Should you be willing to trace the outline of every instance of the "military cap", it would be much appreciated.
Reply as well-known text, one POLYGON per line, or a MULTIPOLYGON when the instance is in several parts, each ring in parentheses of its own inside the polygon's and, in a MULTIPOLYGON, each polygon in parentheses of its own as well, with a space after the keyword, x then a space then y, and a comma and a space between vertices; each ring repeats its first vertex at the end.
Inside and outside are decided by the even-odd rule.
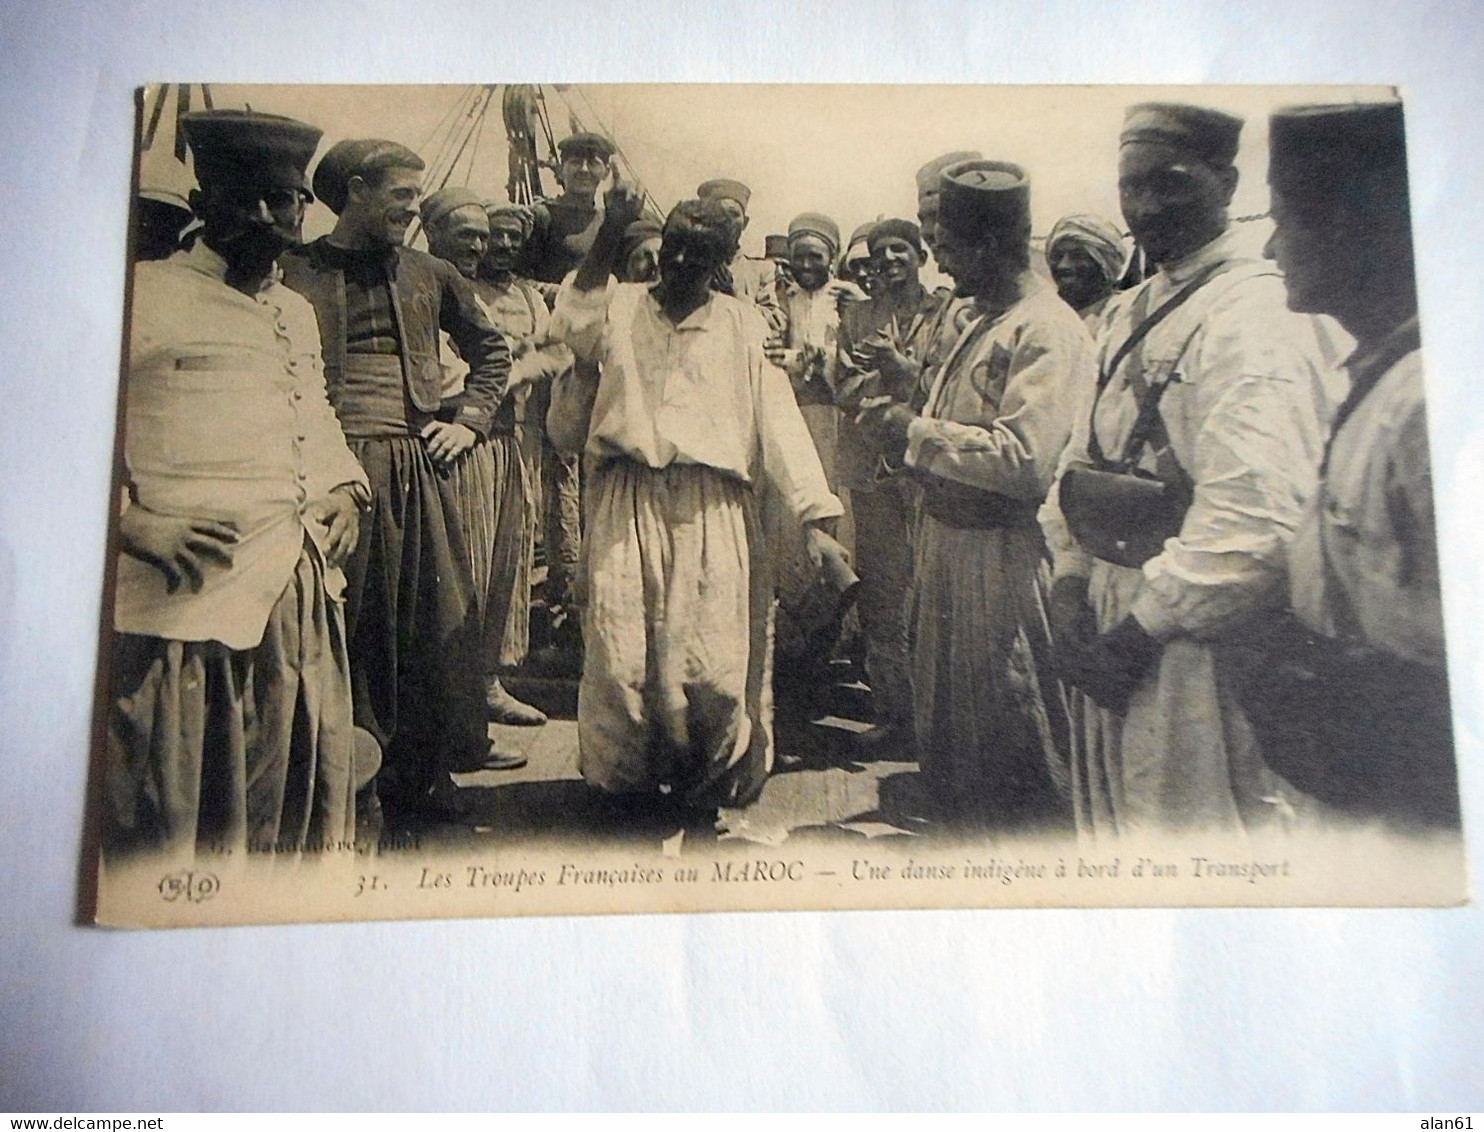
POLYGON ((919 225, 912 221, 900 218, 887 218, 875 223, 867 236, 867 246, 873 249, 878 242, 887 238, 898 238, 911 244, 921 256, 923 249, 919 225))
POLYGON ((949 166, 940 173, 941 187, 937 225, 970 237, 989 232, 1000 232, 1026 227, 1029 223, 1029 183, 1025 170, 1012 163, 989 160, 970 160, 949 166))
POLYGON ((313 177, 313 189, 320 199, 338 215, 347 203, 349 183, 352 177, 372 174, 395 168, 419 171, 425 168, 423 161, 415 152, 396 142, 378 139, 348 139, 335 144, 320 160, 313 177))
POLYGON ((1214 166, 1230 166, 1235 159, 1243 123, 1241 118, 1218 110, 1186 104, 1149 102, 1128 107, 1119 145, 1154 144, 1177 150, 1214 166))
POLYGON ((480 195, 462 186, 447 186, 423 199, 420 208, 420 215, 424 227, 433 227, 461 208, 471 207, 479 209, 482 214, 485 210, 485 201, 480 195))
POLYGON ((182 118, 181 126, 191 150, 197 181, 203 185, 213 182, 310 190, 304 173, 323 133, 320 129, 287 117, 242 110, 223 109, 189 113, 182 118))
POLYGON ((703 182, 697 189, 697 196, 703 200, 729 199, 737 202, 745 211, 750 200, 751 191, 745 184, 732 179, 718 178, 703 182))
POLYGON ((954 151, 935 158, 921 166, 916 173, 916 181, 919 200, 925 197, 936 196, 940 188, 940 177, 942 170, 949 166, 971 160, 980 160, 983 155, 977 151, 954 151))
POLYGON ((1346 192, 1359 177, 1385 170, 1405 176, 1405 147, 1402 103, 1393 101, 1378 103, 1311 105, 1282 108, 1270 117, 1270 156, 1269 179, 1271 186, 1291 198, 1331 198, 1346 192))
POLYGON ((557 142, 557 149, 560 160, 565 160, 575 153, 596 153, 606 161, 616 153, 616 148, 613 142, 603 135, 592 132, 579 132, 570 135, 557 142))
POLYGON ((829 246, 829 255, 831 259, 840 251, 840 234, 838 226, 830 217, 818 212, 803 212, 789 222, 787 238, 790 244, 797 238, 803 236, 812 236, 822 240, 829 246))

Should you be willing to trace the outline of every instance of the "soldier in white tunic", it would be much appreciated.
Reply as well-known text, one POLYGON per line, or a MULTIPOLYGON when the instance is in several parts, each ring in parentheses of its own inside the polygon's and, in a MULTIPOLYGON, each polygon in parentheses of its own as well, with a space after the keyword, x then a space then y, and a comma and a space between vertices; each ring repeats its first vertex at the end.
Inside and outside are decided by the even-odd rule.
POLYGON ((1266 767, 1232 685, 1221 670, 1218 646, 1247 624, 1283 607, 1287 548, 1316 479, 1325 409, 1323 357, 1310 319, 1288 312, 1281 279, 1269 263, 1240 256, 1227 229, 1241 119, 1212 110, 1171 103, 1131 107, 1121 138, 1119 173, 1123 217, 1159 272, 1109 305, 1098 341, 1096 386, 1086 389, 1073 437, 1040 517, 1054 558, 1053 620, 1060 666, 1079 693, 1073 697, 1075 806, 1079 832, 1090 835, 1189 829, 1236 834, 1285 811, 1284 784, 1266 767))
POLYGON ((1295 613, 1319 638, 1310 644, 1304 673, 1280 668, 1281 675, 1320 677, 1305 682, 1320 692, 1305 708, 1324 723, 1323 742, 1281 768, 1303 787, 1348 815, 1411 831, 1458 829, 1460 814, 1445 660, 1442 614, 1401 103, 1297 107, 1272 116, 1270 178, 1276 231, 1270 247, 1284 273, 1290 308, 1333 315, 1356 339, 1358 347, 1346 363, 1352 389, 1336 415, 1315 493, 1291 552, 1291 592, 1295 613))

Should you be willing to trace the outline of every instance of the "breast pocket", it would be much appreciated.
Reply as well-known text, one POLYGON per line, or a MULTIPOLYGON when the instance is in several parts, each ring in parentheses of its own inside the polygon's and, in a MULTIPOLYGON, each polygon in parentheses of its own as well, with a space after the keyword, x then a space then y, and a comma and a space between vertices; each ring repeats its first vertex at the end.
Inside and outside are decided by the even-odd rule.
POLYGON ((290 442, 292 429, 288 385, 265 387, 262 372, 247 372, 225 365, 182 358, 185 363, 161 379, 146 383, 130 400, 127 428, 131 455, 183 477, 243 478, 251 475, 276 444, 290 442))

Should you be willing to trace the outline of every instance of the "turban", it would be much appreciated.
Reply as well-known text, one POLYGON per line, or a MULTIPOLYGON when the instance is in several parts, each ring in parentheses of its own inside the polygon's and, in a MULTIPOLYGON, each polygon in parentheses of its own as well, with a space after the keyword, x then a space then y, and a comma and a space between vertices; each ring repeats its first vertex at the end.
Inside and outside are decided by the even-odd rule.
POLYGON ((750 200, 751 191, 745 184, 731 179, 719 178, 703 182, 697 189, 697 196, 703 200, 729 199, 737 202, 745 211, 750 200))
POLYGON ((314 173, 313 186, 315 194, 338 215, 347 203, 349 182, 355 176, 364 177, 394 168, 420 171, 426 167, 417 153, 395 142, 375 139, 353 139, 339 142, 322 157, 314 173))
POLYGON ((1107 281, 1116 282, 1122 275, 1125 265, 1126 255, 1120 231, 1108 221, 1090 214, 1074 214, 1062 218, 1053 227, 1046 241, 1045 249, 1048 260, 1052 257, 1058 244, 1067 242, 1086 251, 1098 265, 1107 281))
POLYGON ((971 160, 982 160, 982 154, 977 151, 954 151, 933 159, 922 166, 916 173, 916 179, 919 201, 926 197, 936 196, 940 190, 940 176, 943 170, 949 166, 971 160))
POLYGON ((1024 169, 1011 163, 986 160, 971 160, 946 167, 941 174, 941 187, 937 225, 973 239, 988 233, 1002 234, 1029 228, 1029 183, 1024 169))
POLYGON ((1282 109, 1271 116, 1269 183, 1287 197, 1312 201, 1332 200, 1350 192, 1362 178, 1385 171, 1405 185, 1406 166, 1403 115, 1401 102, 1301 106, 1282 109))
POLYGON ((790 244, 797 238, 803 236, 812 236, 822 240, 828 245, 828 258, 832 260, 838 254, 840 247, 840 234, 838 226, 829 216, 815 212, 804 212, 792 219, 788 226, 788 240, 790 244))
POLYGON ((485 203, 482 197, 464 187, 450 186, 442 189, 424 199, 420 208, 420 215, 425 228, 435 227, 452 214, 462 208, 473 207, 485 212, 485 203))
POLYGON ((305 171, 323 133, 319 129, 287 117, 239 110, 213 110, 186 114, 180 122, 191 150, 198 183, 243 184, 254 187, 270 187, 309 191, 305 171))
POLYGON ((1236 156, 1243 119, 1220 111, 1191 105, 1168 103, 1143 103, 1128 108, 1119 146, 1144 143, 1164 146, 1187 154, 1213 166, 1230 166, 1236 156))
POLYGON ((875 223, 867 236, 867 244, 872 250, 879 241, 886 238, 895 238, 903 240, 911 244, 921 257, 923 250, 919 226, 915 222, 898 218, 888 218, 875 223))
POLYGON ((623 232, 619 247, 619 262, 621 266, 639 245, 649 240, 662 238, 663 228, 659 222, 648 218, 642 218, 629 224, 623 232))
POLYGON ((531 208, 524 206, 494 203, 485 204, 486 213, 492 227, 498 219, 512 219, 517 222, 521 230, 523 239, 529 237, 534 227, 534 218, 531 208))
POLYGON ((607 160, 614 155, 616 148, 611 140, 600 134, 589 132, 578 132, 560 140, 557 144, 558 157, 564 161, 576 154, 596 154, 602 159, 607 160))

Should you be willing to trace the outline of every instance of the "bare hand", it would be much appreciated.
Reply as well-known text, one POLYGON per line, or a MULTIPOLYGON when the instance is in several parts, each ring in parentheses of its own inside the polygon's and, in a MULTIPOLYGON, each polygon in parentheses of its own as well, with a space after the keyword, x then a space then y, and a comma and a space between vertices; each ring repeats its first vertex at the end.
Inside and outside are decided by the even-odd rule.
POLYGON ((621 232, 630 224, 642 217, 643 205, 643 194, 633 185, 615 177, 614 185, 604 196, 604 225, 621 232))
POLYGON ((822 568, 827 554, 833 547, 838 546, 834 539, 819 526, 811 524, 805 527, 805 535, 806 553, 813 568, 817 571, 822 568))
POLYGON ((325 558, 330 567, 338 567, 344 564, 354 550, 359 538, 359 509, 353 496, 346 490, 338 488, 307 506, 306 513, 311 521, 317 522, 326 528, 325 543, 325 558))
POLYGON ((119 528, 122 549, 127 553, 160 569, 166 575, 168 592, 175 593, 184 579, 193 593, 202 589, 206 564, 210 561, 228 568, 232 563, 232 549, 238 538, 237 529, 228 522, 159 515, 133 503, 120 516, 119 528))
POLYGON ((435 421, 425 426, 420 435, 426 441, 429 455, 435 464, 447 468, 462 455, 472 449, 477 442, 478 436, 473 430, 463 424, 435 421))
POLYGON ((861 343, 856 352, 859 357, 862 368, 874 369, 880 372, 887 382, 895 384, 908 373, 911 365, 910 361, 900 350, 895 342, 887 334, 876 334, 861 343))
POLYGON ((868 434, 888 459, 899 460, 906 450, 908 439, 908 428, 916 415, 889 396, 864 398, 855 419, 856 423, 868 434))
POLYGON ((855 283, 844 279, 833 279, 826 285, 834 297, 838 310, 843 314, 846 307, 858 302, 869 301, 869 295, 855 283))

